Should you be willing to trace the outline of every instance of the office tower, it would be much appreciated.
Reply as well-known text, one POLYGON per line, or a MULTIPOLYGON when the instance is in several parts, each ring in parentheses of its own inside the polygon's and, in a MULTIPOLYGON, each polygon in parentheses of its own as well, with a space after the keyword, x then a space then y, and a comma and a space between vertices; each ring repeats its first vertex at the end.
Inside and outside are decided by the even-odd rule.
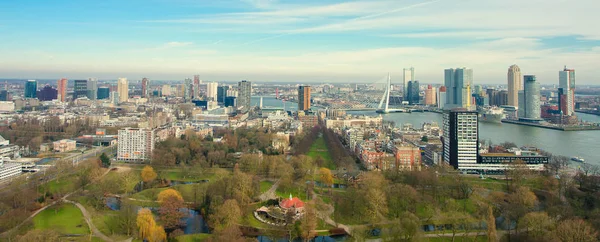
POLYGON ((25 85, 24 96, 26 98, 36 98, 37 96, 37 81, 35 80, 28 80, 25 85))
POLYGON ((310 110, 311 106, 311 87, 309 86, 299 86, 298 89, 298 110, 301 111, 306 111, 310 110))
POLYGON ((404 68, 403 71, 403 99, 404 101, 408 100, 408 82, 410 81, 414 81, 414 68, 412 67, 410 68, 404 68))
POLYGON ((517 111, 518 117, 524 119, 526 116, 526 110, 525 99, 525 95, 524 90, 518 92, 518 104, 520 108, 517 111))
POLYGON ((516 65, 511 65, 508 70, 507 78, 508 80, 508 105, 518 107, 518 92, 523 89, 522 81, 522 77, 520 68, 516 65))
MULTIPOLYGON (((524 112, 524 118, 532 120, 540 120, 541 118, 540 88, 540 84, 536 80, 536 75, 525 75, 524 78, 523 104, 525 105, 524 112)), ((520 111, 524 108, 520 107, 520 111)))
POLYGON ((57 81, 57 90, 58 92, 57 97, 58 101, 63 102, 67 101, 66 100, 66 96, 67 92, 68 81, 66 78, 62 78, 57 81))
POLYGON ((499 106, 496 102, 498 93, 500 93, 497 90, 493 89, 488 89, 487 88, 486 93, 488 97, 489 101, 488 105, 491 106, 499 106))
POLYGON ((96 78, 89 78, 87 84, 87 97, 91 100, 97 100, 98 84, 98 79, 96 78))
POLYGON ((237 101, 235 96, 226 96, 224 100, 224 106, 227 107, 235 107, 237 106, 237 102, 235 101, 237 101))
POLYGON ((41 90, 37 92, 37 98, 41 101, 49 101, 57 99, 57 89, 55 89, 49 85, 45 85, 41 90))
POLYGON ((478 113, 473 111, 468 111, 465 109, 455 109, 445 113, 444 114, 444 125, 443 129, 444 133, 443 140, 443 159, 456 169, 460 169, 464 165, 472 165, 477 163, 479 153, 478 144, 478 113))
POLYGON ((408 92, 407 101, 408 101, 410 105, 414 105, 419 104, 420 100, 420 96, 419 83, 418 81, 409 81, 408 84, 408 92))
POLYGON ((111 94, 110 99, 110 100, 113 105, 118 105, 120 101, 120 96, 118 92, 117 91, 113 91, 109 93, 111 94))
POLYGON ((251 82, 244 80, 238 83, 238 96, 236 101, 237 103, 237 108, 242 110, 242 112, 246 112, 250 110, 251 100, 251 93, 252 91, 251 82))
POLYGON ((445 85, 447 89, 446 106, 447 109, 458 108, 470 108, 471 98, 470 86, 473 86, 473 70, 465 68, 459 68, 455 69, 445 69, 445 85))
POLYGON ((206 84, 207 88, 206 96, 208 101, 217 101, 218 87, 218 83, 214 82, 211 82, 206 84))
POLYGON ((105 99, 109 98, 110 94, 110 88, 108 87, 99 87, 97 93, 97 99, 105 99))
POLYGON ((87 80, 75 80, 74 83, 73 96, 73 100, 83 97, 87 97, 87 80))
POLYGON ((144 98, 149 98, 149 80, 148 78, 144 78, 142 79, 141 88, 141 97, 144 98))
POLYGON ((447 92, 447 90, 445 86, 441 86, 438 90, 437 96, 437 100, 438 108, 440 109, 444 109, 445 107, 447 92))
POLYGON ((436 105, 436 92, 435 88, 431 85, 428 85, 426 90, 425 91, 425 105, 436 105))
POLYGON ((575 114, 574 107, 575 109, 575 70, 569 69, 565 66, 563 71, 559 71, 559 92, 562 92, 561 96, 559 96, 560 104, 559 102, 559 107, 562 114, 567 116, 571 116, 575 114))
POLYGON ((183 95, 185 102, 191 102, 193 96, 193 92, 192 79, 186 78, 183 85, 183 95))
POLYGON ((224 103, 225 99, 226 95, 227 97, 227 92, 230 88, 230 86, 218 86, 217 89, 217 102, 220 103, 224 103))
POLYGON ((483 95, 483 87, 480 85, 475 85, 473 89, 473 94, 483 95))
POLYGON ((201 82, 199 78, 199 75, 194 75, 193 86, 193 98, 196 99, 200 99, 200 84, 201 82))
POLYGON ((130 162, 142 162, 147 160, 151 158, 154 147, 155 135, 154 130, 146 129, 138 129, 126 128, 118 131, 118 143, 117 160, 121 161, 130 162))
POLYGON ((0 93, 0 101, 11 101, 12 99, 11 94, 6 90, 1 90, 0 93))
POLYGON ((117 85, 118 97, 119 103, 127 102, 129 97, 128 90, 129 92, 129 87, 127 78, 118 78, 118 87, 117 85))

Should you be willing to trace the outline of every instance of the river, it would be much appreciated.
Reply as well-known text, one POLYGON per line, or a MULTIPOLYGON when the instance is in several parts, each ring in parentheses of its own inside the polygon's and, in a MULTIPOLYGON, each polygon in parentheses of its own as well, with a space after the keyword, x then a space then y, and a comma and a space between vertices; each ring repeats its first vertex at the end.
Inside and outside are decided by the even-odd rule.
MULTIPOLYGON (((543 149, 554 154, 567 156, 568 157, 579 156, 585 159, 587 163, 600 164, 600 152, 596 152, 600 142, 600 131, 560 131, 534 127, 503 123, 503 124, 488 123, 480 122, 480 140, 490 141, 496 144, 508 141, 516 144, 520 146, 529 145, 543 149)), ((424 112, 426 113, 392 113, 383 115, 384 120, 394 121, 398 127, 405 123, 410 123, 416 128, 427 122, 436 122, 442 127, 442 114, 434 113, 424 112)), ((263 106, 283 107, 283 102, 272 97, 263 97, 263 106)), ((590 122, 600 123, 600 116, 578 113, 579 119, 590 122)), ((287 112, 297 110, 297 103, 285 102, 287 112)), ((352 114, 379 115, 373 111, 361 111, 359 112, 348 112, 352 114)), ((259 98, 253 98, 253 103, 258 103, 259 98)))

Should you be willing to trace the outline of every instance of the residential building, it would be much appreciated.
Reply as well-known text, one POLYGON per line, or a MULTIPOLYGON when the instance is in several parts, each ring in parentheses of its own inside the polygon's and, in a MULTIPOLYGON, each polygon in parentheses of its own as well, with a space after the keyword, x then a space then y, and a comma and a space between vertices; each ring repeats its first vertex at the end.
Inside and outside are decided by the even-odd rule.
POLYGON ((150 80, 148 78, 144 78, 142 79, 141 88, 141 92, 142 90, 141 97, 144 98, 148 98, 150 95, 149 88, 150 84, 150 80))
POLYGON ((477 163, 479 153, 478 146, 479 139, 478 126, 478 113, 473 111, 468 111, 465 109, 455 109, 445 113, 444 114, 444 118, 443 154, 443 160, 448 163, 456 169, 461 169, 462 166, 477 163))
POLYGON ((407 171, 420 170, 422 165, 421 160, 422 158, 420 149, 416 146, 408 143, 402 142, 403 143, 398 143, 394 145, 393 152, 395 158, 395 162, 394 167, 389 167, 389 169, 405 170, 407 171))
POLYGON ((338 129, 351 128, 377 127, 382 127, 383 119, 381 115, 373 117, 369 116, 357 116, 335 117, 328 118, 324 119, 326 128, 331 129, 340 128, 338 129))
POLYGON ((559 104, 560 110, 563 115, 571 116, 575 114, 574 107, 575 109, 575 70, 569 69, 565 66, 564 70, 559 72, 559 104))
MULTIPOLYGON (((508 80, 508 105, 518 107, 518 93, 519 91, 523 90, 522 77, 520 68, 516 65, 511 65, 508 70, 507 78, 508 80)), ((496 105, 499 106, 501 105, 496 105)))
POLYGON ((314 115, 304 115, 304 113, 299 113, 298 118, 299 121, 302 122, 302 125, 304 129, 310 130, 314 127, 318 125, 318 116, 314 115))
POLYGON ((76 142, 75 140, 63 139, 64 140, 54 141, 53 144, 53 150, 56 152, 67 152, 72 151, 76 149, 76 142))
POLYGON ((127 102, 129 97, 129 84, 127 78, 118 78, 118 84, 117 88, 118 96, 118 102, 121 103, 127 102))
POLYGON ((98 96, 98 79, 96 78, 89 78, 87 84, 87 97, 91 100, 96 100, 98 99, 97 94, 98 96))
POLYGON ((413 66, 409 68, 404 68, 403 71, 403 100, 408 100, 408 82, 410 81, 414 81, 415 79, 415 75, 413 66))
POLYGON ((149 160, 152 156, 152 153, 154 149, 155 138, 155 134, 154 130, 146 129, 142 129, 126 128, 118 131, 118 143, 117 160, 121 161, 130 162, 141 162, 149 160))
POLYGON ((298 89, 298 110, 301 111, 306 111, 310 110, 311 104, 311 87, 309 86, 299 86, 298 89))
POLYGON ((185 102, 191 102, 191 101, 193 97, 193 90, 192 79, 188 78, 187 77, 184 81, 183 88, 183 95, 185 102))
POLYGON ((26 98, 37 98, 37 81, 35 80, 28 80, 25 85, 24 96, 26 98))
POLYGON ((87 80, 75 80, 74 83, 73 96, 73 100, 77 99, 78 98, 87 97, 87 80))
POLYGON ((211 82, 206 84, 207 89, 206 92, 206 96, 207 100, 212 101, 217 101, 218 97, 218 83, 216 82, 211 82))
POLYGON ((62 78, 57 81, 57 89, 58 93, 57 94, 57 98, 60 102, 64 102, 66 101, 66 97, 67 91, 68 81, 66 78, 62 78))
POLYGON ((473 70, 465 68, 458 68, 456 69, 445 69, 445 86, 447 90, 446 102, 445 109, 462 108, 471 109, 471 95, 470 88, 473 84, 473 70))
POLYGON ((194 75, 193 84, 193 98, 198 99, 200 99, 200 85, 202 82, 199 77, 199 75, 194 75))
POLYGON ((5 113, 14 112, 16 107, 15 102, 11 101, 0 101, 0 112, 5 113))
POLYGON ((238 89, 237 104, 237 108, 243 112, 246 112, 250 110, 251 106, 251 93, 252 91, 251 82, 244 80, 238 83, 238 89))
POLYGON ((445 108, 445 104, 447 100, 447 89, 445 86, 441 86, 438 90, 437 95, 437 105, 439 109, 443 109, 445 108))
POLYGON ((437 92, 436 88, 431 85, 428 85, 426 90, 425 91, 425 101, 424 99, 425 105, 433 106, 437 104, 437 92))
POLYGON ((172 92, 172 87, 169 85, 163 85, 161 89, 162 96, 169 96, 173 95, 172 92))
POLYGON ((351 128, 344 131, 344 133, 345 142, 352 151, 356 146, 356 145, 364 140, 364 135, 365 131, 360 129, 357 129, 351 128))

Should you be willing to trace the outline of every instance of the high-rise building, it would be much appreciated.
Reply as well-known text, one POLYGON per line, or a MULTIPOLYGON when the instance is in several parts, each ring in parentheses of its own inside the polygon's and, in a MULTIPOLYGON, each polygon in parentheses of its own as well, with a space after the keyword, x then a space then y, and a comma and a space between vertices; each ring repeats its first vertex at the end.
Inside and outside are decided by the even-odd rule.
POLYGON ((211 82, 206 84, 207 88, 206 94, 207 100, 212 101, 217 101, 218 87, 218 83, 214 82, 211 82))
POLYGON ((441 86, 438 90, 437 95, 437 100, 438 108, 440 109, 444 109, 445 107, 446 100, 447 94, 447 90, 445 86, 441 86))
POLYGON ((564 70, 559 72, 559 93, 561 93, 561 96, 559 96, 560 104, 559 102, 559 107, 562 114, 567 116, 571 116, 575 114, 574 107, 575 109, 575 70, 569 69, 565 66, 564 70))
POLYGON ((407 92, 408 90, 408 95, 406 100, 408 101, 410 105, 414 105, 419 104, 420 100, 420 96, 419 83, 418 81, 409 81, 408 83, 408 87, 407 92))
POLYGON ((88 79, 87 88, 87 97, 91 100, 97 100, 98 86, 98 79, 96 78, 90 78, 88 79))
POLYGON ((138 129, 126 128, 118 131, 118 143, 117 160, 121 161, 130 162, 141 162, 149 160, 151 158, 154 147, 155 135, 154 130, 146 129, 138 129))
POLYGON ((0 93, 0 101, 12 101, 12 98, 11 93, 6 90, 1 90, 0 93))
POLYGON ((65 102, 66 100, 67 89, 68 81, 66 78, 62 78, 57 81, 57 92, 58 90, 57 99, 61 102, 65 102))
POLYGON ((306 111, 310 110, 311 104, 311 87, 309 86, 299 86, 298 89, 298 110, 301 111, 306 111))
POLYGON ((414 68, 412 67, 409 68, 404 68, 403 71, 403 100, 408 100, 408 82, 411 81, 415 81, 414 68))
POLYGON ((193 86, 193 98, 195 99, 199 99, 201 98, 200 93, 200 85, 201 81, 199 77, 199 75, 194 75, 193 86))
POLYGON ((108 87, 99 87, 97 93, 97 99, 105 99, 109 98, 110 94, 110 88, 108 87))
POLYGON ((524 104, 519 109, 519 114, 523 113, 521 117, 529 120, 540 120, 541 118, 540 84, 536 80, 536 75, 524 75, 524 87, 521 104, 524 104))
POLYGON ((238 97, 232 96, 226 96, 224 100, 224 106, 227 107, 236 107, 237 105, 236 98, 238 97))
POLYGON ((142 90, 141 97, 144 98, 149 98, 150 95, 149 90, 149 80, 148 78, 144 78, 142 79, 141 88, 141 92, 142 90))
POLYGON ((520 68, 516 65, 511 65, 508 70, 507 78, 508 82, 508 105, 518 107, 518 92, 523 89, 522 81, 522 77, 520 68))
POLYGON ((428 85, 426 90, 425 91, 425 105, 436 105, 437 103, 436 96, 437 96, 435 88, 431 85, 428 85))
POLYGON ((454 109, 444 114, 444 125, 443 129, 444 133, 443 140, 443 159, 456 169, 461 169, 461 166, 466 165, 473 165, 477 163, 479 153, 478 144, 479 140, 478 131, 478 113, 473 111, 468 111, 465 109, 454 109))
POLYGON ((168 96, 172 95, 172 87, 169 85, 163 85, 161 89, 162 96, 168 96))
POLYGON ((218 86, 217 89, 217 102, 220 103, 224 103, 225 99, 226 95, 227 97, 227 92, 230 88, 230 86, 226 86, 228 85, 224 86, 218 86))
POLYGON ((238 96, 236 100, 237 108, 245 112, 249 111, 251 107, 251 95, 252 89, 251 82, 245 80, 238 82, 238 96))
POLYGON ((75 80, 74 83, 73 96, 73 100, 83 97, 87 97, 87 84, 88 86, 87 80, 75 80))
POLYGON ((183 95, 185 102, 191 102, 193 95, 193 90, 192 79, 186 78, 183 85, 183 95))
POLYGON ((465 68, 459 68, 455 69, 445 69, 445 85, 447 89, 446 105, 445 106, 446 109, 461 108, 471 108, 471 96, 470 87, 473 86, 473 70, 465 68))
POLYGON ((49 101, 57 99, 57 90, 52 87, 49 85, 45 85, 37 94, 37 98, 41 101, 49 101))
POLYGON ((37 81, 35 80, 28 80, 25 85, 24 96, 26 98, 37 98, 37 81))
POLYGON ((118 85, 117 90, 119 95, 118 96, 119 103, 123 103, 128 101, 129 97, 129 86, 127 78, 118 78, 118 85))

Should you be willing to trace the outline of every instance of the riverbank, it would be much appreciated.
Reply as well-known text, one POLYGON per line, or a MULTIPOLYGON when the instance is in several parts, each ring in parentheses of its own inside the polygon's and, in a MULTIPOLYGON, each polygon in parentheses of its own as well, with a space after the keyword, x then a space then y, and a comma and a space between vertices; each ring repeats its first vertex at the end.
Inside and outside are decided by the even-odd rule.
POLYGON ((600 126, 556 126, 540 124, 527 122, 523 122, 514 120, 503 119, 501 123, 507 123, 535 127, 549 129, 563 131, 585 131, 600 130, 600 126))
POLYGON ((592 115, 600 116, 600 111, 590 110, 575 110, 576 113, 582 113, 592 115))

